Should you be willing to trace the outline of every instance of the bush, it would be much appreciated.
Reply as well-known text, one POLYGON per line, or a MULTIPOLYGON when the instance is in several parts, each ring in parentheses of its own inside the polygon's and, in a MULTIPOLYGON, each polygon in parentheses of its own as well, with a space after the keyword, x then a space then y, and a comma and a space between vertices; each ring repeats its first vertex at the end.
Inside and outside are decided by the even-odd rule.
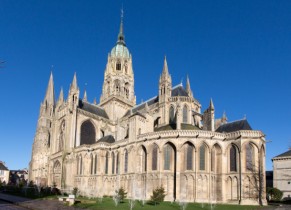
POLYGON ((119 198, 119 202, 124 202, 124 198, 125 200, 127 196, 127 193, 124 188, 120 187, 122 188, 118 188, 120 189, 115 192, 117 193, 119 198))
POLYGON ((267 188, 267 192, 268 200, 275 201, 281 201, 283 194, 283 192, 276 188, 267 188))
POLYGON ((74 187, 72 192, 73 196, 74 194, 76 198, 78 193, 78 188, 76 187, 74 187))
POLYGON ((151 197, 151 202, 155 204, 155 205, 161 203, 159 202, 163 202, 165 197, 165 191, 163 187, 161 187, 163 186, 159 187, 153 190, 153 195, 151 197))

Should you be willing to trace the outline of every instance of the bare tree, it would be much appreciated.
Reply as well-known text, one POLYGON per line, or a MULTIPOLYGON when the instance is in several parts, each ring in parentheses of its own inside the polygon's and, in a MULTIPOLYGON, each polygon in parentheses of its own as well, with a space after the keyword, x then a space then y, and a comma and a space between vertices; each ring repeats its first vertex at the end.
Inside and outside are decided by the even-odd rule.
POLYGON ((262 165, 261 161, 259 161, 259 165, 257 166, 253 164, 249 169, 251 171, 251 175, 250 184, 253 190, 252 195, 259 199, 259 203, 262 207, 263 203, 263 200, 266 199, 262 196, 264 196, 265 175, 263 174, 265 173, 262 169, 262 165))

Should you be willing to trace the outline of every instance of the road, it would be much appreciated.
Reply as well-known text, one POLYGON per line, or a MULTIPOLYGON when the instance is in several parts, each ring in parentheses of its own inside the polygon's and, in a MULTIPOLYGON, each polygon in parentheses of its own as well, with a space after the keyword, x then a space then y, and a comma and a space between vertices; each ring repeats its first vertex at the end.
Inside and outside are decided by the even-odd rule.
POLYGON ((0 200, 0 210, 27 210, 27 208, 22 207, 6 202, 2 200, 0 200))

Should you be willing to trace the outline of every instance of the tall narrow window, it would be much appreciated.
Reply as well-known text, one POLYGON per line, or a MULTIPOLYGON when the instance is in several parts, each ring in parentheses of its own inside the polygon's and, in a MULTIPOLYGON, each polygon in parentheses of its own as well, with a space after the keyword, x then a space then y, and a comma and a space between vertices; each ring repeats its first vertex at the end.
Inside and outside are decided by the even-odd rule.
POLYGON ((188 143, 187 150, 187 158, 186 165, 187 163, 186 169, 189 170, 193 170, 193 145, 189 144, 188 143))
POLYGON ((94 174, 97 174, 97 165, 98 167, 97 163, 98 159, 97 158, 97 153, 95 156, 95 160, 94 163, 95 161, 94 170, 94 174))
POLYGON ((93 170, 94 165, 94 161, 93 156, 91 153, 90 160, 90 174, 93 174, 94 168, 93 170))
POLYGON ((236 149, 234 145, 233 144, 230 148, 230 154, 229 152, 230 156, 229 154, 230 162, 230 171, 235 171, 233 172, 237 171, 237 158, 236 149))
POLYGON ((205 146, 203 143, 200 147, 200 157, 199 155, 200 159, 199 161, 200 161, 199 167, 200 165, 200 170, 205 170, 205 146))
POLYGON ((120 165, 119 160, 119 153, 117 153, 116 158, 116 174, 119 174, 119 169, 120 165))
POLYGON ((114 174, 115 164, 115 156, 113 152, 112 153, 111 157, 112 155, 112 174, 114 174))
POLYGON ((164 148, 164 170, 170 170, 170 166, 171 154, 172 156, 171 151, 172 149, 170 145, 168 144, 166 144, 164 148))
POLYGON ((125 150, 124 159, 125 157, 124 162, 125 160, 124 165, 124 172, 127 173, 128 171, 128 152, 129 151, 125 150))
POLYGON ((80 170, 79 174, 82 175, 83 172, 82 167, 83 167, 82 162, 82 156, 80 156, 80 162, 79 167, 80 165, 80 170))
POLYGON ((215 153, 215 148, 214 146, 211 152, 211 171, 214 172, 215 170, 215 155, 216 151, 215 153))
POLYGON ((109 154, 107 151, 105 159, 105 174, 108 174, 108 166, 109 158, 109 154))
POLYGON ((188 121, 188 110, 186 105, 184 105, 183 110, 183 123, 187 123, 188 121))
POLYGON ((246 145, 246 149, 245 147, 246 151, 246 169, 251 171, 253 168, 253 159, 254 153, 253 146, 249 143, 247 144, 246 145))
POLYGON ((155 144, 154 143, 152 154, 152 170, 157 170, 157 162, 158 150, 158 146, 155 144))
POLYGON ((175 124, 175 114, 174 107, 171 106, 169 110, 169 124, 175 124))
POLYGON ((142 152, 141 150, 142 154, 142 160, 141 158, 142 163, 141 164, 142 168, 142 172, 146 172, 147 170, 147 153, 145 148, 143 146, 142 148, 142 152))
POLYGON ((116 64, 116 70, 121 70, 121 62, 118 60, 116 64))

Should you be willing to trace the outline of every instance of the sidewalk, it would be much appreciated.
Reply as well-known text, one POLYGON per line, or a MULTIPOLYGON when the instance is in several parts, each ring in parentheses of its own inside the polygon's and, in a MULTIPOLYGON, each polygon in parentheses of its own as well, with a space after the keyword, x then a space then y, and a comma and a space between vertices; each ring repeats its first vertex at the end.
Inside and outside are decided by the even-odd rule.
POLYGON ((17 196, 15 196, 7 194, 0 193, 0 200, 3 200, 31 210, 80 210, 80 208, 70 207, 71 206, 66 206, 61 202, 57 200, 48 200, 36 199, 34 200, 17 196))

